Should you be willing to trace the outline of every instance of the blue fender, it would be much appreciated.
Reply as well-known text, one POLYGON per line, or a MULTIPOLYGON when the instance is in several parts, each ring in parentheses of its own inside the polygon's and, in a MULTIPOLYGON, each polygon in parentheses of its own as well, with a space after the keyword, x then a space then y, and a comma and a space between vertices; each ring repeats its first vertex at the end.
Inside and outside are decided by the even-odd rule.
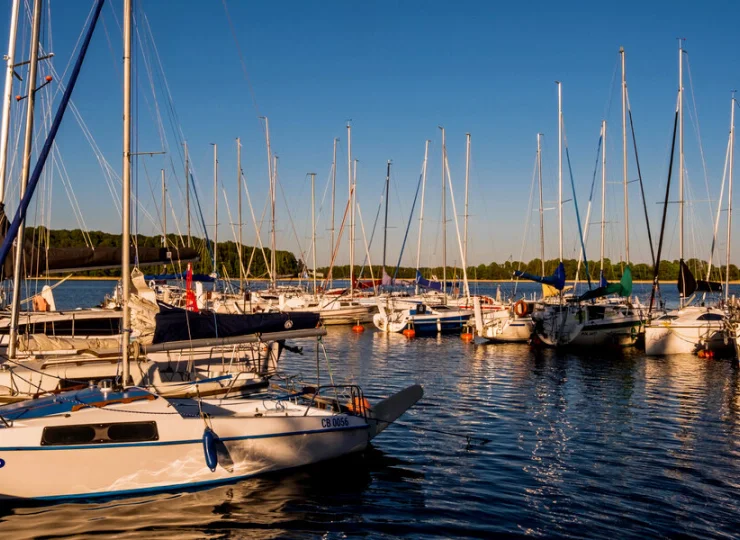
POLYGON ((204 430, 203 439, 203 446, 206 464, 212 472, 215 472, 218 460, 217 457, 217 444, 218 436, 208 427, 204 430))

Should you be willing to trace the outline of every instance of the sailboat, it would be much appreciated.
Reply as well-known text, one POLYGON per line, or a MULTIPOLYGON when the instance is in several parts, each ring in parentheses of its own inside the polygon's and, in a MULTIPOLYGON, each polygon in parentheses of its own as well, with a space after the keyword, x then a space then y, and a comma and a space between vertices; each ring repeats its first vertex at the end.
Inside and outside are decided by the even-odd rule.
POLYGON ((575 347, 586 347, 599 345, 626 346, 635 345, 642 336, 646 311, 637 298, 632 299, 632 276, 630 267, 628 185, 627 152, 627 91, 625 67, 625 50, 620 48, 622 74, 621 83, 622 109, 622 162, 624 201, 625 266, 619 283, 608 283, 604 274, 605 229, 606 221, 605 209, 606 205, 606 152, 607 124, 604 119, 601 128, 601 223, 600 274, 599 287, 588 291, 577 299, 582 305, 585 322, 580 332, 569 344, 575 347))
MULTIPOLYGON (((522 298, 504 306, 498 301, 494 306, 499 305, 504 309, 493 309, 485 313, 480 309, 480 300, 475 304, 475 322, 477 334, 491 342, 526 342, 531 339, 534 328, 532 313, 535 303, 522 298)), ((541 274, 545 276, 544 227, 544 217, 542 171, 541 133, 538 133, 536 162, 539 196, 539 216, 541 274)), ((560 292, 550 284, 542 283, 543 297, 556 295, 560 292)), ((539 281, 539 276, 530 276, 522 272, 518 277, 525 277, 539 281)), ((564 285, 564 267, 563 270, 563 282, 561 289, 564 285)), ((559 279, 553 278, 553 282, 559 282, 559 279)))
MULTIPOLYGON (((124 345, 120 383, 104 382, 88 388, 0 407, 0 432, 3 473, 0 477, 0 498, 49 500, 119 495, 186 489, 236 481, 261 473, 315 463, 365 449, 369 442, 422 397, 423 389, 415 384, 371 407, 358 386, 305 387, 274 398, 250 399, 168 399, 143 389, 130 386, 130 348, 124 345)), ((132 21, 131 0, 124 0, 123 33, 124 37, 123 246, 130 241, 130 199, 131 177, 130 161, 131 47, 132 21)), ((130 316, 129 252, 124 250, 122 265, 123 301, 123 332, 128 344, 130 316)), ((68 100, 104 2, 97 0, 66 94, 68 100)), ((35 25, 39 25, 41 0, 35 0, 35 25)), ((54 123, 62 121, 59 112, 54 123)))
MULTIPOLYGON (((688 353, 694 353, 700 350, 724 353, 732 349, 727 330, 727 313, 720 307, 706 306, 703 300, 700 305, 692 304, 696 292, 721 292, 722 284, 709 281, 709 274, 706 280, 697 280, 684 260, 684 176, 683 61, 685 52, 681 39, 679 45, 679 92, 676 118, 679 134, 679 275, 678 280, 679 308, 652 319, 645 328, 645 352, 650 355, 666 355, 688 353)), ((661 232, 654 275, 653 298, 658 287, 658 275, 670 183, 669 173, 661 232)), ((734 134, 734 116, 735 100, 733 95, 729 149, 730 161, 730 186, 732 181, 734 134)), ((729 280, 729 240, 731 219, 728 219, 728 249, 727 276, 729 280)), ((731 187, 730 189, 730 209, 731 207, 731 187)))
MULTIPOLYGON (((418 296, 403 298, 388 296, 378 300, 378 313, 373 316, 373 323, 381 331, 395 333, 402 332, 407 329, 413 329, 416 334, 460 333, 470 320, 474 312, 468 284, 465 260, 467 248, 461 240, 456 218, 455 223, 463 268, 463 276, 465 297, 451 299, 447 294, 452 284, 447 281, 446 248, 446 213, 447 185, 448 181, 452 194, 452 186, 447 157, 444 128, 440 126, 442 141, 442 231, 443 260, 442 281, 425 279, 417 268, 416 279, 416 287, 435 293, 430 297, 418 296)), ((421 185, 425 185, 428 142, 425 146, 425 155, 421 185)), ((455 215, 454 193, 451 198, 455 215)), ((422 195, 422 220, 423 218, 423 193, 422 195)), ((466 161, 469 163, 469 142, 468 146, 468 157, 466 161)), ((420 254, 417 251, 417 267, 420 254)), ((421 218, 420 220, 420 237, 421 235, 421 218)))

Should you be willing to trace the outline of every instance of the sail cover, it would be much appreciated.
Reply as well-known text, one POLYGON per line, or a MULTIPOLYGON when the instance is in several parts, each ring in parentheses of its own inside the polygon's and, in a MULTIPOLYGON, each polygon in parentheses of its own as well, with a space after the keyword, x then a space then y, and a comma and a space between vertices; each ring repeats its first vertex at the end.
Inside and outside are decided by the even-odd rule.
POLYGON ((239 314, 218 314, 205 312, 197 313, 160 303, 160 311, 155 317, 156 322, 153 339, 153 344, 177 341, 212 338, 222 338, 262 333, 315 328, 319 322, 320 314, 311 312, 259 313, 245 315, 239 314))
MULTIPOLYGON (((146 280, 162 281, 173 280, 185 280, 187 277, 187 273, 175 273, 173 274, 167 274, 145 275, 146 280)), ((193 273, 191 279, 192 281, 197 282, 211 283, 215 281, 215 277, 205 274, 193 273)))
POLYGON ((687 297, 692 295, 697 289, 697 282, 690 270, 688 266, 683 259, 681 259, 679 265, 678 289, 680 297, 687 297))
POLYGON ((557 291, 562 291, 565 285, 566 276, 563 262, 560 262, 554 273, 549 276, 539 276, 527 273, 528 272, 515 271, 514 276, 538 282, 554 287, 557 291))
MULTIPOLYGON (((440 291, 444 290, 443 289, 443 283, 440 281, 436 281, 430 280, 423 278, 421 272, 417 270, 416 277, 416 284, 423 288, 428 289, 440 291)), ((453 287, 453 283, 448 281, 446 284, 448 289, 453 287)))
POLYGON ((632 293, 632 277, 630 267, 626 266, 620 282, 609 284, 602 273, 600 282, 601 286, 593 290, 588 291, 579 297, 579 301, 589 300, 605 296, 611 294, 617 294, 623 297, 629 297, 632 293))

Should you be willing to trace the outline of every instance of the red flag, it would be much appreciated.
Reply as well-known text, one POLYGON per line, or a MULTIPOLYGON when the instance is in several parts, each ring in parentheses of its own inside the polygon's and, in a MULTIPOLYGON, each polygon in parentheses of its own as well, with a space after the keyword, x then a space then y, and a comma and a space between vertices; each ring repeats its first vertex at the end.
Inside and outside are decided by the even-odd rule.
POLYGON ((186 309, 196 312, 200 312, 199 311, 195 294, 192 288, 192 268, 190 263, 188 263, 186 275, 186 309))

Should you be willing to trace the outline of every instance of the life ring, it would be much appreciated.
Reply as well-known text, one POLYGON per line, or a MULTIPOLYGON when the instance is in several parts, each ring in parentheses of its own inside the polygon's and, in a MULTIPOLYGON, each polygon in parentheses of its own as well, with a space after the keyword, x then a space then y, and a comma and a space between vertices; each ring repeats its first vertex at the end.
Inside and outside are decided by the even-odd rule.
POLYGON ((523 317, 529 314, 529 305, 523 300, 518 300, 514 305, 514 313, 519 317, 523 317))

